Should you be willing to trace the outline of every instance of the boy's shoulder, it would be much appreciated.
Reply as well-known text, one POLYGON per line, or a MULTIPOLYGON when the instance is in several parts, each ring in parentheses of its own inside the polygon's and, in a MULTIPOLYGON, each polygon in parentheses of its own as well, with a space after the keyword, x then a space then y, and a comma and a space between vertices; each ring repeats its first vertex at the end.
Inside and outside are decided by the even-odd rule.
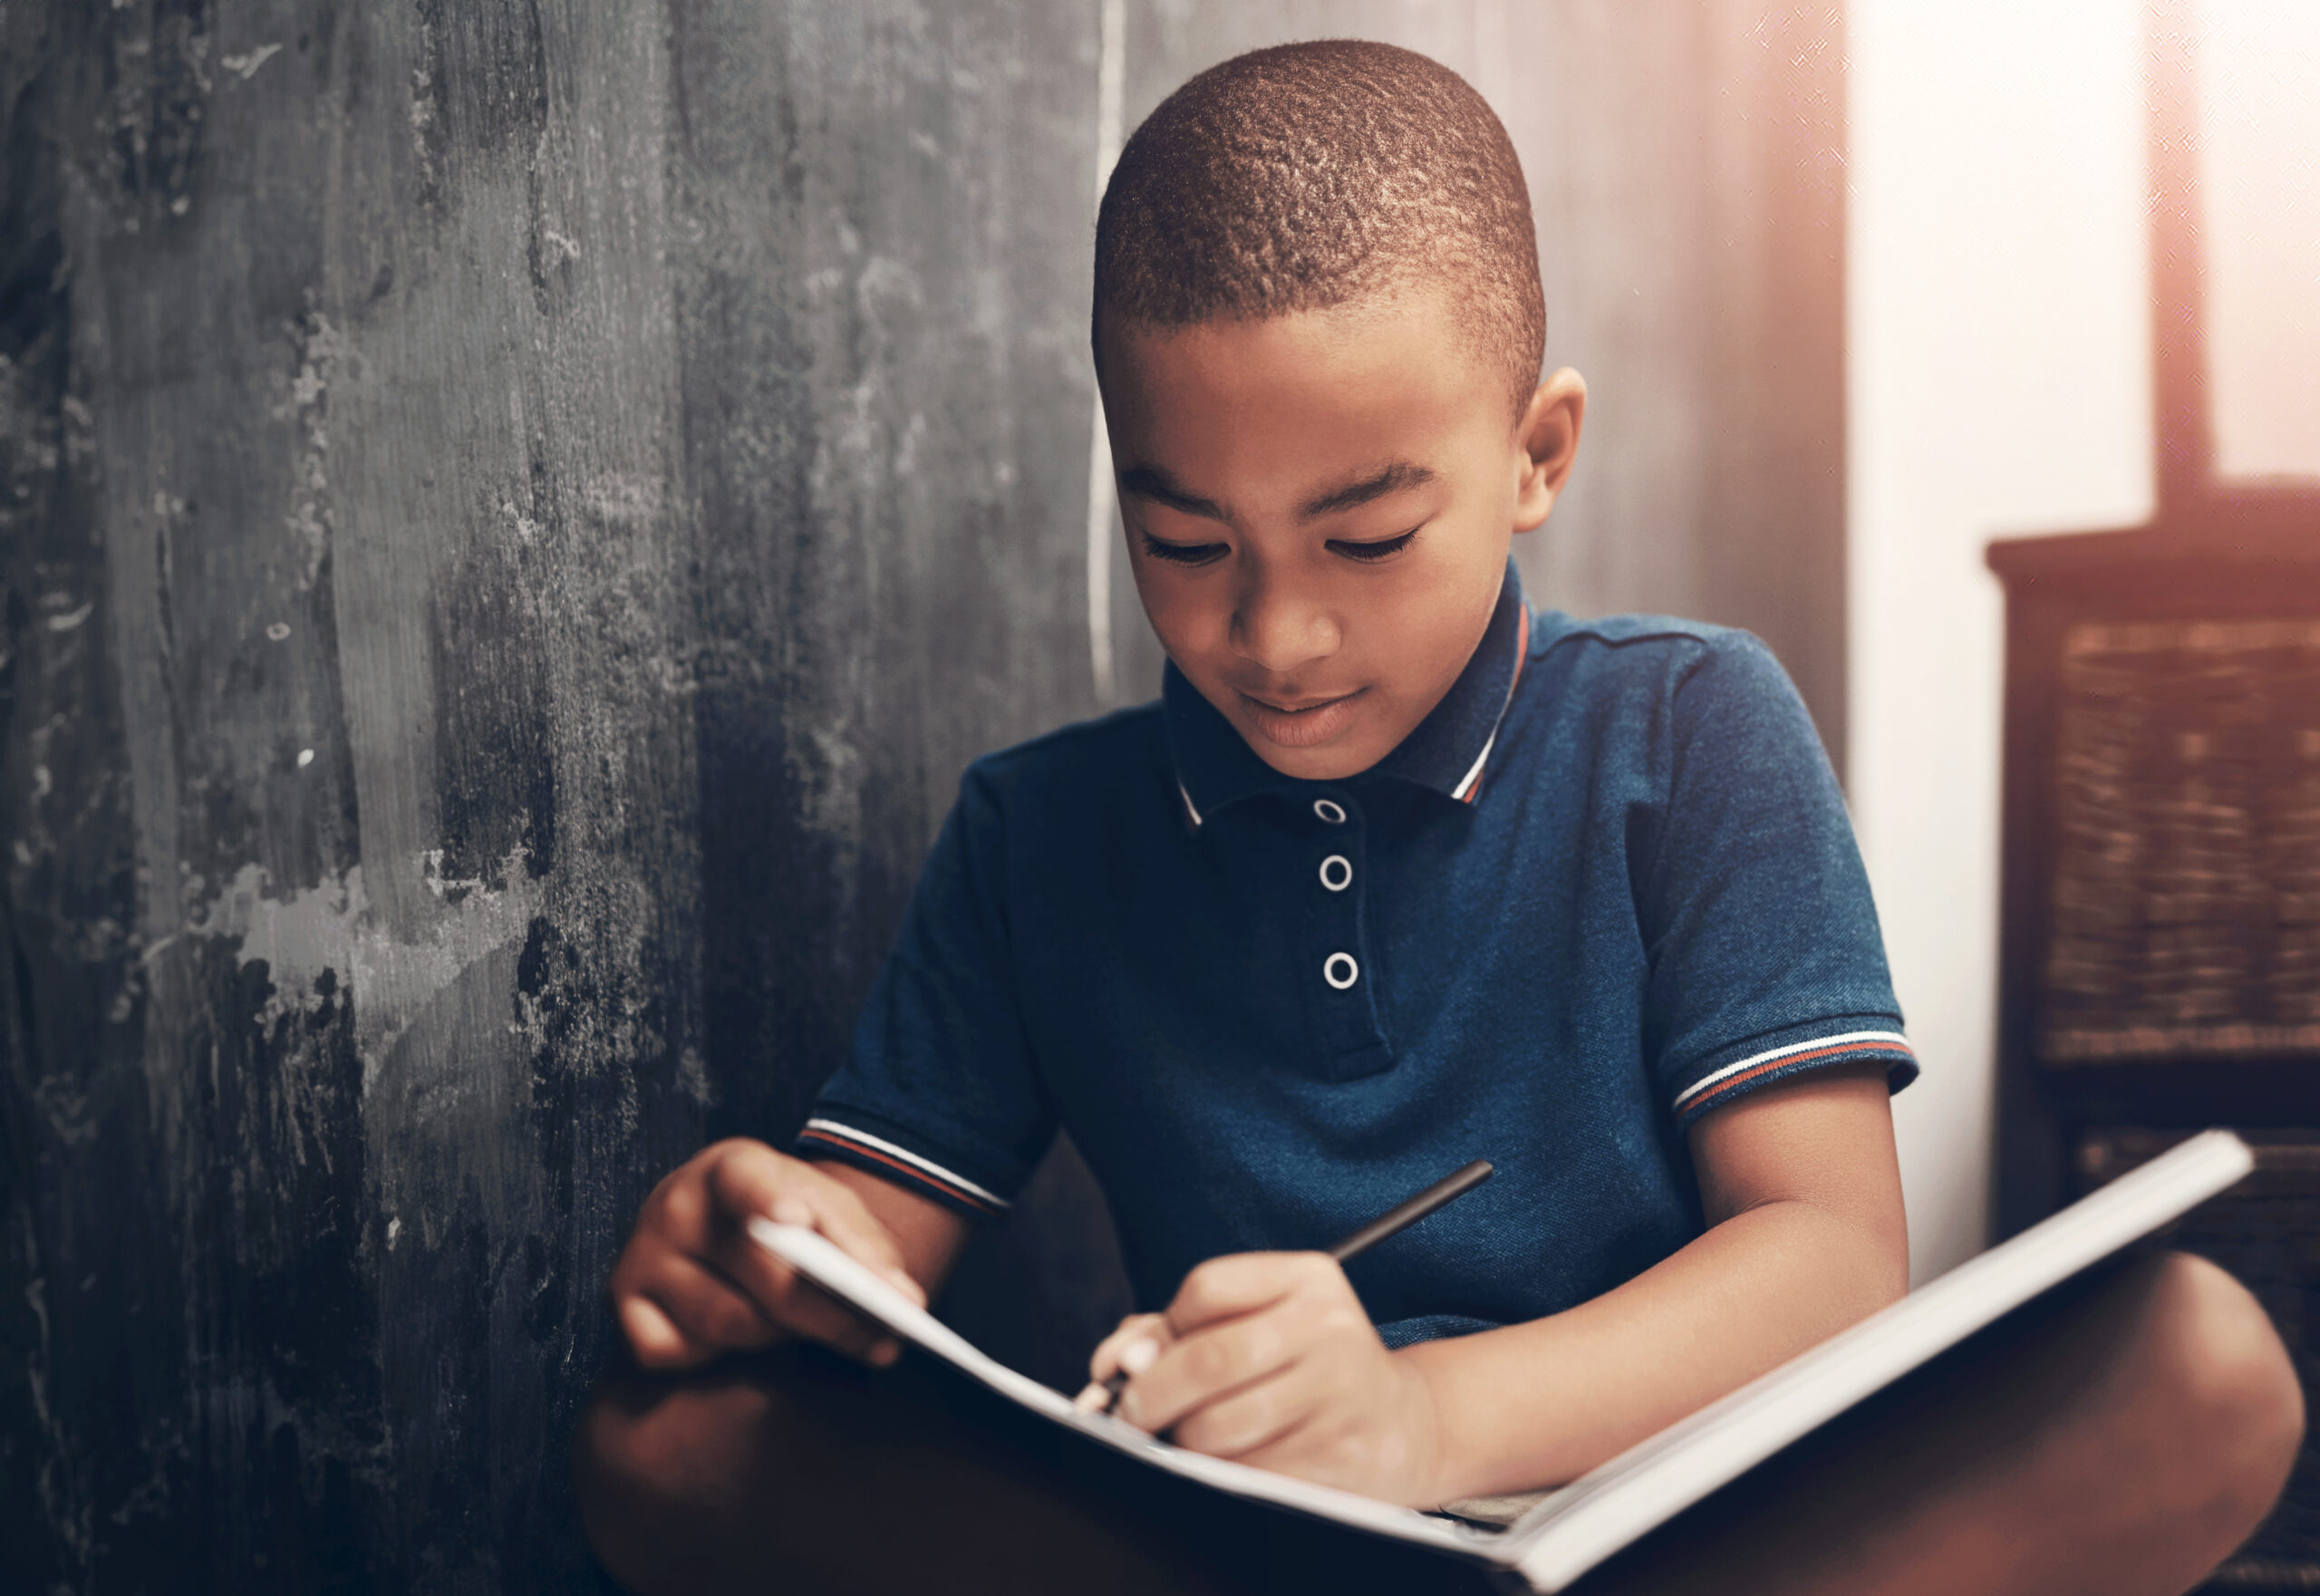
POLYGON ((1781 784, 1772 773, 1782 766, 1822 770, 1827 758, 1810 711, 1784 667, 1763 640, 1739 628, 1657 614, 1621 614, 1584 620, 1551 613, 1538 617, 1531 655, 1510 707, 1509 766, 1542 759, 1565 774, 1547 786, 1558 793, 1567 787, 1569 761, 1580 759, 1595 787, 1638 778, 1664 788, 1687 766, 1715 769, 1727 790, 1772 791, 1781 784))
POLYGON ((1532 632, 1531 653, 1535 659, 1561 650, 1580 653, 1590 644, 1602 648, 1605 659, 1622 659, 1631 667, 1648 668, 1655 654, 1689 663, 1724 654, 1765 653, 1764 646, 1754 634, 1737 628, 1669 615, 1652 614, 1620 614, 1588 618, 1549 610, 1538 612, 1532 632))
POLYGON ((1664 698, 1683 694, 1705 700, 1732 698, 1784 703, 1796 697, 1793 685, 1768 646, 1753 634, 1735 627, 1660 614, 1628 614, 1582 619, 1551 610, 1539 614, 1532 635, 1530 677, 1535 676, 1537 686, 1574 703, 1604 699, 1664 698))
POLYGON ((1145 787, 1166 769, 1167 740, 1162 703, 1155 700, 1058 728, 978 757, 969 765, 963 781, 966 791, 1008 801, 1041 794, 1066 796, 1083 801, 1099 796, 1102 788, 1119 786, 1145 787))

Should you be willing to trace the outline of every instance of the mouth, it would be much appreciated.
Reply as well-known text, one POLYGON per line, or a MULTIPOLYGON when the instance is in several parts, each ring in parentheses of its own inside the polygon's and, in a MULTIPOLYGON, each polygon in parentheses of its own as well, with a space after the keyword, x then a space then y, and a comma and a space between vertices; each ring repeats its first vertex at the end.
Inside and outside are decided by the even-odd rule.
POLYGON ((1238 694, 1249 720, 1268 740, 1283 747, 1299 748, 1313 746, 1328 740, 1344 730, 1355 713, 1353 706, 1369 691, 1366 686, 1340 695, 1289 700, 1266 699, 1242 692, 1238 694))

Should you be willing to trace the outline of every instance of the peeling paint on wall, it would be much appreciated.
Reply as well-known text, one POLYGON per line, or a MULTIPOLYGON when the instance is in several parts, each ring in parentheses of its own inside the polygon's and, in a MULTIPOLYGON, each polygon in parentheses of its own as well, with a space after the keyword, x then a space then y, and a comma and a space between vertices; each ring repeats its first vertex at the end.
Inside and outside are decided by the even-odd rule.
MULTIPOLYGON (((489 876, 445 877, 440 849, 418 861, 421 877, 446 906, 423 943, 405 943, 393 938, 370 912, 358 864, 338 878, 279 897, 268 895, 266 873, 256 864, 245 865, 189 915, 183 935, 228 940, 240 966, 264 964, 274 990, 256 1017, 265 1025, 292 1014, 312 1015, 333 1001, 353 1002, 356 1037, 368 1091, 375 1071, 411 1018, 486 955, 521 948, 545 900, 526 851, 519 847, 495 864, 489 876)), ((166 940, 143 950, 146 962, 168 953, 166 940)))

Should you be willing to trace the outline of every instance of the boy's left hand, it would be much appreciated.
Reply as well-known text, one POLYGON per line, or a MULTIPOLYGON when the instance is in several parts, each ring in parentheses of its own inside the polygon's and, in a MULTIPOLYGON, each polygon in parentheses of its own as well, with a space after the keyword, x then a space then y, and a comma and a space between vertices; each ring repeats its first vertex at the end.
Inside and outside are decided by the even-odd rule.
POLYGON ((1438 1436, 1434 1394, 1419 1368, 1385 1348, 1336 1261, 1320 1253, 1262 1253, 1213 1258, 1192 1271, 1165 1313, 1133 1316, 1099 1346, 1090 1361, 1093 1383, 1078 1400, 1085 1408, 1102 1406, 1102 1381, 1123 1366, 1132 1374, 1116 1412, 1128 1422, 1155 1434, 1172 1429, 1177 1446, 1410 1506, 1436 1505, 1438 1436))

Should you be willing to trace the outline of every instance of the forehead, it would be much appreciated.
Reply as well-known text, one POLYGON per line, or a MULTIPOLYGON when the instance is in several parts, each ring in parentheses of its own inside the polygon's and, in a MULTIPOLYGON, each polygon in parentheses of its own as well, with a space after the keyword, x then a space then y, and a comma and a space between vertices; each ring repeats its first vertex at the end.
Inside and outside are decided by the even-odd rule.
POLYGON ((1202 490, 1242 482, 1293 492, 1376 459, 1407 459, 1447 472, 1463 450, 1507 430, 1503 379, 1475 358, 1446 304, 1433 295, 1409 294, 1257 320, 1222 319, 1165 330, 1107 320, 1100 334, 1102 386, 1122 468, 1157 466, 1202 490))

